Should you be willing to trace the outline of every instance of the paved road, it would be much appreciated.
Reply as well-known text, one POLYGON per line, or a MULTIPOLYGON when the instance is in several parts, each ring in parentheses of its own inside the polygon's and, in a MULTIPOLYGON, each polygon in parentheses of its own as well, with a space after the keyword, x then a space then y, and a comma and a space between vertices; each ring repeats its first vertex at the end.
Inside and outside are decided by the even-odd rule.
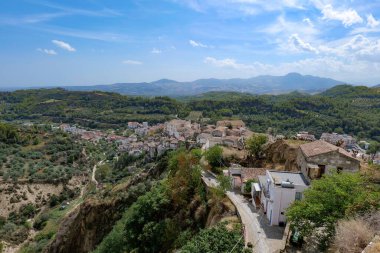
MULTIPOLYGON (((226 195, 236 207, 245 228, 245 236, 244 234, 245 246, 250 242, 253 246, 253 252, 260 253, 270 253, 279 252, 283 247, 282 237, 283 229, 277 226, 269 226, 262 216, 258 212, 254 211, 253 207, 241 194, 230 191, 226 191, 226 195)), ((214 188, 218 187, 219 183, 214 175, 206 171, 202 171, 202 180, 206 183, 207 187, 214 188)))
POLYGON ((250 242, 253 246, 253 252, 262 253, 269 253, 278 252, 284 247, 282 239, 283 228, 276 226, 269 226, 266 221, 264 217, 257 212, 252 210, 252 205, 241 195, 232 191, 228 191, 226 194, 236 207, 243 223, 245 228, 245 241, 246 245, 250 242))
POLYGON ((270 253, 270 247, 267 245, 265 235, 261 228, 257 218, 258 214, 252 212, 243 196, 230 191, 229 190, 226 194, 236 207, 241 218, 243 224, 245 228, 245 241, 246 245, 250 242, 253 246, 253 251, 260 253, 270 253))

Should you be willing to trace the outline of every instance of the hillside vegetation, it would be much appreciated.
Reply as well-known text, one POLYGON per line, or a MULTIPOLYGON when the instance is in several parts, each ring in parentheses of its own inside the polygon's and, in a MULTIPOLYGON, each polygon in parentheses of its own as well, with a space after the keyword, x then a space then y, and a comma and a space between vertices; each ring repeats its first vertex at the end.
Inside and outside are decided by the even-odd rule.
POLYGON ((165 121, 172 115, 178 114, 181 106, 177 101, 164 97, 151 98, 129 97, 120 95, 115 93, 93 92, 73 92, 60 89, 39 89, 35 90, 23 90, 12 92, 0 92, 0 109, 1 119, 6 120, 30 119, 31 120, 46 120, 56 122, 61 122, 78 123, 82 125, 94 128, 105 128, 116 127, 128 121, 148 121, 152 123, 165 121))
POLYGON ((213 92, 193 97, 187 97, 181 100, 176 100, 166 97, 149 98, 126 96, 114 93, 96 92, 79 92, 56 89, 23 90, 10 93, 6 92, 0 93, 0 119, 9 121, 21 119, 40 120, 50 120, 56 122, 78 123, 84 126, 96 128, 116 128, 125 126, 127 121, 147 121, 151 123, 163 122, 176 116, 184 118, 194 111, 201 112, 203 117, 214 121, 224 118, 242 118, 253 131, 264 132, 271 128, 273 132, 288 135, 304 130, 314 133, 318 136, 323 132, 334 132, 351 134, 361 138, 366 138, 380 141, 380 89, 358 86, 340 85, 332 88, 320 94, 310 95, 295 92, 284 95, 252 95, 244 93, 213 92))

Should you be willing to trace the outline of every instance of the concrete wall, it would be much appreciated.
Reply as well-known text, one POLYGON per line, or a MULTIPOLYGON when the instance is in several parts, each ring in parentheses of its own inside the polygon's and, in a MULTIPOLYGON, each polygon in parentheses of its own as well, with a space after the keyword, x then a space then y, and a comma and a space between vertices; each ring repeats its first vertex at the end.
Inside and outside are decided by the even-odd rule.
POLYGON ((296 192, 302 192, 308 187, 304 186, 299 186, 295 185, 295 188, 288 188, 276 187, 270 186, 270 201, 268 202, 267 215, 268 220, 271 221, 270 225, 279 225, 280 222, 286 222, 286 210, 295 200, 296 192))

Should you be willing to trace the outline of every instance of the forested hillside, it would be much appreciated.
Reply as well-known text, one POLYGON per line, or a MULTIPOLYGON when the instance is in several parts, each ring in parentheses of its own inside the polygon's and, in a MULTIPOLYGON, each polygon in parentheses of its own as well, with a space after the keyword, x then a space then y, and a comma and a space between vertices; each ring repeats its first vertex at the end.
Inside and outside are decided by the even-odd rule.
POLYGON ((223 95, 216 93, 204 94, 203 96, 194 98, 186 98, 187 106, 188 110, 202 111, 204 117, 209 117, 213 119, 227 117, 238 117, 244 120, 254 131, 265 132, 269 128, 280 134, 291 134, 298 131, 308 131, 320 136, 322 132, 334 132, 351 134, 363 138, 370 138, 380 141, 380 89, 373 89, 365 87, 355 87, 347 85, 341 85, 333 88, 321 94, 315 95, 308 95, 295 92, 284 95, 272 96, 266 95, 258 96, 243 94, 239 97, 239 93, 224 93, 223 95))
POLYGON ((73 92, 60 89, 39 89, 35 90, 21 90, 13 92, 4 92, 0 93, 0 107, 1 119, 7 121, 20 119, 41 120, 48 120, 58 122, 78 123, 82 125, 97 128, 117 127, 127 121, 138 121, 161 122, 168 119, 179 112, 181 105, 176 101, 165 97, 145 98, 124 96, 115 93, 95 92, 73 92))
POLYGON ((201 95, 176 100, 166 97, 147 98, 143 97, 124 96, 116 93, 94 92, 79 92, 56 89, 23 90, 10 93, 6 92, 0 93, 0 116, 2 120, 10 121, 19 119, 42 120, 48 120, 56 122, 78 123, 82 125, 97 128, 122 127, 129 121, 147 121, 151 123, 163 122, 177 116, 183 118, 193 111, 202 112, 203 118, 208 118, 213 121, 223 118, 242 118, 253 131, 266 132, 270 127, 275 133, 289 135, 293 134, 298 131, 310 131, 318 136, 323 132, 331 132, 346 133, 362 138, 369 138, 380 141, 380 89, 361 86, 340 85, 332 88, 320 94, 310 95, 295 92, 284 95, 252 95, 244 93, 212 92, 201 95))

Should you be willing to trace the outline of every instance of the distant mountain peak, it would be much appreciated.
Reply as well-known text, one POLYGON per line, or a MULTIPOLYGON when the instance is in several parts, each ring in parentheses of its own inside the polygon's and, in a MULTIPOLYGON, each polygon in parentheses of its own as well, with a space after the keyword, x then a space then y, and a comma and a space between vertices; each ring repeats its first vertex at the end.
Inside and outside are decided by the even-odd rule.
POLYGON ((284 76, 289 77, 302 77, 304 76, 299 73, 295 72, 291 72, 286 75, 284 76))
POLYGON ((149 83, 154 84, 161 84, 174 83, 178 83, 177 81, 169 79, 159 79, 159 80, 151 82, 149 83))

